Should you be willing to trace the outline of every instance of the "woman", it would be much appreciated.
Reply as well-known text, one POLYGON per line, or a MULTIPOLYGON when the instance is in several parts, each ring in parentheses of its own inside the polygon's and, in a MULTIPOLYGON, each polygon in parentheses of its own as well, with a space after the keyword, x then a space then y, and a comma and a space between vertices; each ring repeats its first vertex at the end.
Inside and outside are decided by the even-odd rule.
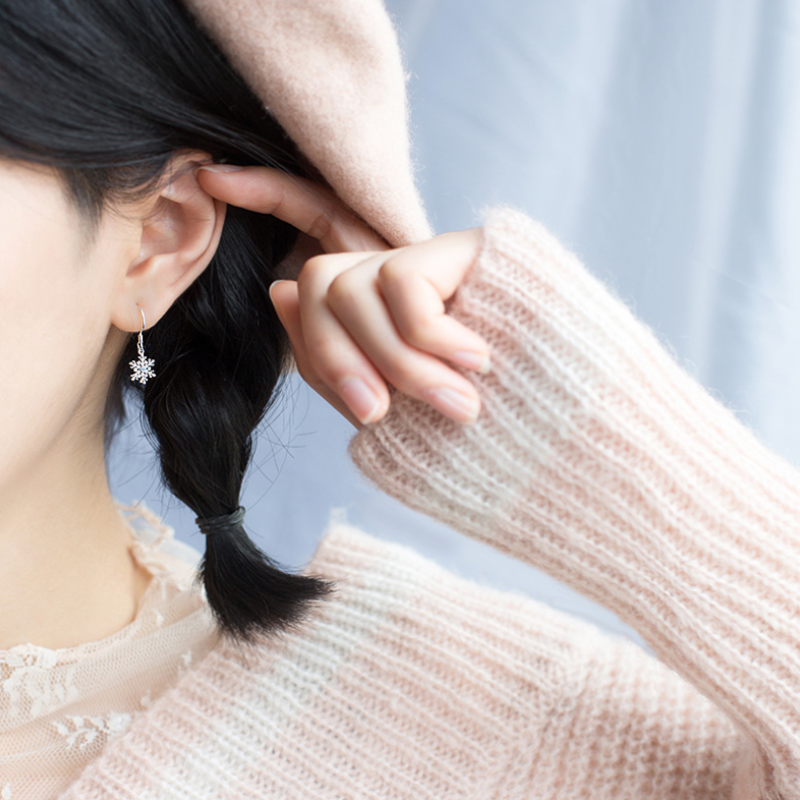
MULTIPOLYGON (((391 201, 355 190, 346 149, 334 152, 292 142, 181 6, 171 0, 0 0, 0 196, 4 251, 0 279, 4 308, 0 355, 2 417, 0 559, 0 797, 399 797, 788 798, 800 795, 800 545, 797 538, 798 476, 684 373, 631 313, 539 226, 512 210, 493 211, 483 228, 409 245, 425 225, 414 211, 392 227, 391 201), (541 568, 607 605, 644 636, 660 660, 532 601, 473 586, 405 550, 341 525, 329 531, 307 576, 286 575, 251 547, 238 504, 251 434, 271 399, 289 351, 284 328, 302 375, 360 428, 350 451, 363 472, 402 501, 541 568), (155 519, 116 507, 105 480, 104 447, 120 422, 123 386, 140 391, 168 486, 195 510, 208 544, 198 577, 155 519), (339 252, 316 256, 291 279, 294 229, 339 252), (407 247, 393 250, 314 182, 320 175, 386 238, 407 247)), ((291 104, 321 78, 292 61, 311 3, 274 15, 295 22, 273 40, 289 93, 269 104, 289 129, 309 103, 291 104)), ((196 8, 257 86, 262 62, 247 62, 248 42, 264 40, 246 17, 258 3, 196 8)), ((346 115, 320 115, 320 132, 346 115)))

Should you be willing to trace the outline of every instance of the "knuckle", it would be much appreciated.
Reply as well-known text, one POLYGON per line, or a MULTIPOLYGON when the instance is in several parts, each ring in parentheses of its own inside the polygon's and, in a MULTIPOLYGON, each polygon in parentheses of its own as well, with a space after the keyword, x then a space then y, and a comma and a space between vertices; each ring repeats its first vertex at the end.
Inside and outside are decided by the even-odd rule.
POLYGON ((336 308, 342 308, 351 305, 359 295, 359 281, 356 275, 350 271, 345 271, 336 276, 331 282, 328 288, 327 298, 330 304, 336 308))
POLYGON ((304 268, 307 272, 308 278, 317 282, 327 284, 336 276, 341 269, 340 254, 332 254, 324 253, 313 256, 305 262, 304 268))
POLYGON ((396 286, 402 284, 407 277, 408 271, 403 265, 401 261, 396 258, 391 258, 382 264, 378 271, 378 277, 381 286, 396 286))
POLYGON ((394 363, 387 369, 385 373, 392 384, 402 392, 413 395, 423 378, 423 374, 417 365, 411 359, 403 359, 394 363))
POLYGON ((321 240, 327 237, 332 229, 333 222, 329 213, 321 212, 313 220, 307 230, 308 234, 315 239, 321 240))
POLYGON ((328 263, 324 255, 319 255, 311 258, 306 261, 298 275, 298 285, 306 285, 316 283, 320 277, 327 269, 328 263))
POLYGON ((437 343, 437 338, 433 327, 428 320, 418 319, 406 320, 400 327, 404 340, 412 346, 418 349, 429 350, 437 343))

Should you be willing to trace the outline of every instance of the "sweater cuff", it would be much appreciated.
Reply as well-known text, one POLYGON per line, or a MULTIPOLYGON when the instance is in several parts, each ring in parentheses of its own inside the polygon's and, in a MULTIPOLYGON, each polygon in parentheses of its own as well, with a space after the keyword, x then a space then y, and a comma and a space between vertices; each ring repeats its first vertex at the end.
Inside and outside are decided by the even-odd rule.
POLYGON ((450 315, 483 336, 491 346, 493 371, 487 376, 461 371, 477 388, 484 406, 476 424, 463 427, 418 401, 397 393, 387 417, 355 435, 349 451, 358 468, 382 490, 420 511, 543 570, 605 606, 639 631, 657 655, 713 700, 779 760, 777 781, 800 778, 800 476, 790 465, 764 447, 742 423, 683 370, 642 322, 539 224, 512 210, 497 210, 488 216, 482 250, 451 303, 450 315))

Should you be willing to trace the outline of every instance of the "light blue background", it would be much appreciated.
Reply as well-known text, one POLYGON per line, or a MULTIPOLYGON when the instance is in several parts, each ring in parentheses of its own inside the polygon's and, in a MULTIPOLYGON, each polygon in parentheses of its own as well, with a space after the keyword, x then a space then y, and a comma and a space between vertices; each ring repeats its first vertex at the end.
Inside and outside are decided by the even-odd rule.
MULTIPOLYGON (((800 5, 790 0, 491 0, 390 0, 406 54, 420 186, 438 232, 478 225, 484 207, 507 202, 542 220, 647 322, 690 372, 774 448, 795 463, 800 462, 800 378, 800 5)), ((260 439, 244 497, 250 530, 266 552, 297 568, 309 561, 333 506, 345 509, 350 521, 375 535, 407 543, 451 569, 485 583, 526 593, 612 630, 637 638, 610 614, 544 576, 405 509, 367 486, 344 453, 352 427, 295 378, 260 439)), ((190 512, 159 488, 150 448, 135 423, 119 438, 111 463, 112 490, 121 501, 144 499, 187 543, 203 548, 190 512)))

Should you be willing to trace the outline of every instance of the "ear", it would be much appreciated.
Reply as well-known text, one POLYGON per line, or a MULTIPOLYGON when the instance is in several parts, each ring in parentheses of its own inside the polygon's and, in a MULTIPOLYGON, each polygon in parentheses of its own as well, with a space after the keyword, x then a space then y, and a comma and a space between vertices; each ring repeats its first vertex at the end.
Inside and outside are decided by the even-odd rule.
POLYGON ((208 266, 219 244, 225 218, 226 204, 212 197, 201 187, 196 178, 197 167, 210 161, 208 154, 193 151, 174 157, 162 186, 140 206, 141 232, 139 252, 127 267, 112 312, 111 322, 123 331, 138 332, 141 328, 142 320, 137 304, 144 310, 148 329, 157 323, 176 300, 208 266))

